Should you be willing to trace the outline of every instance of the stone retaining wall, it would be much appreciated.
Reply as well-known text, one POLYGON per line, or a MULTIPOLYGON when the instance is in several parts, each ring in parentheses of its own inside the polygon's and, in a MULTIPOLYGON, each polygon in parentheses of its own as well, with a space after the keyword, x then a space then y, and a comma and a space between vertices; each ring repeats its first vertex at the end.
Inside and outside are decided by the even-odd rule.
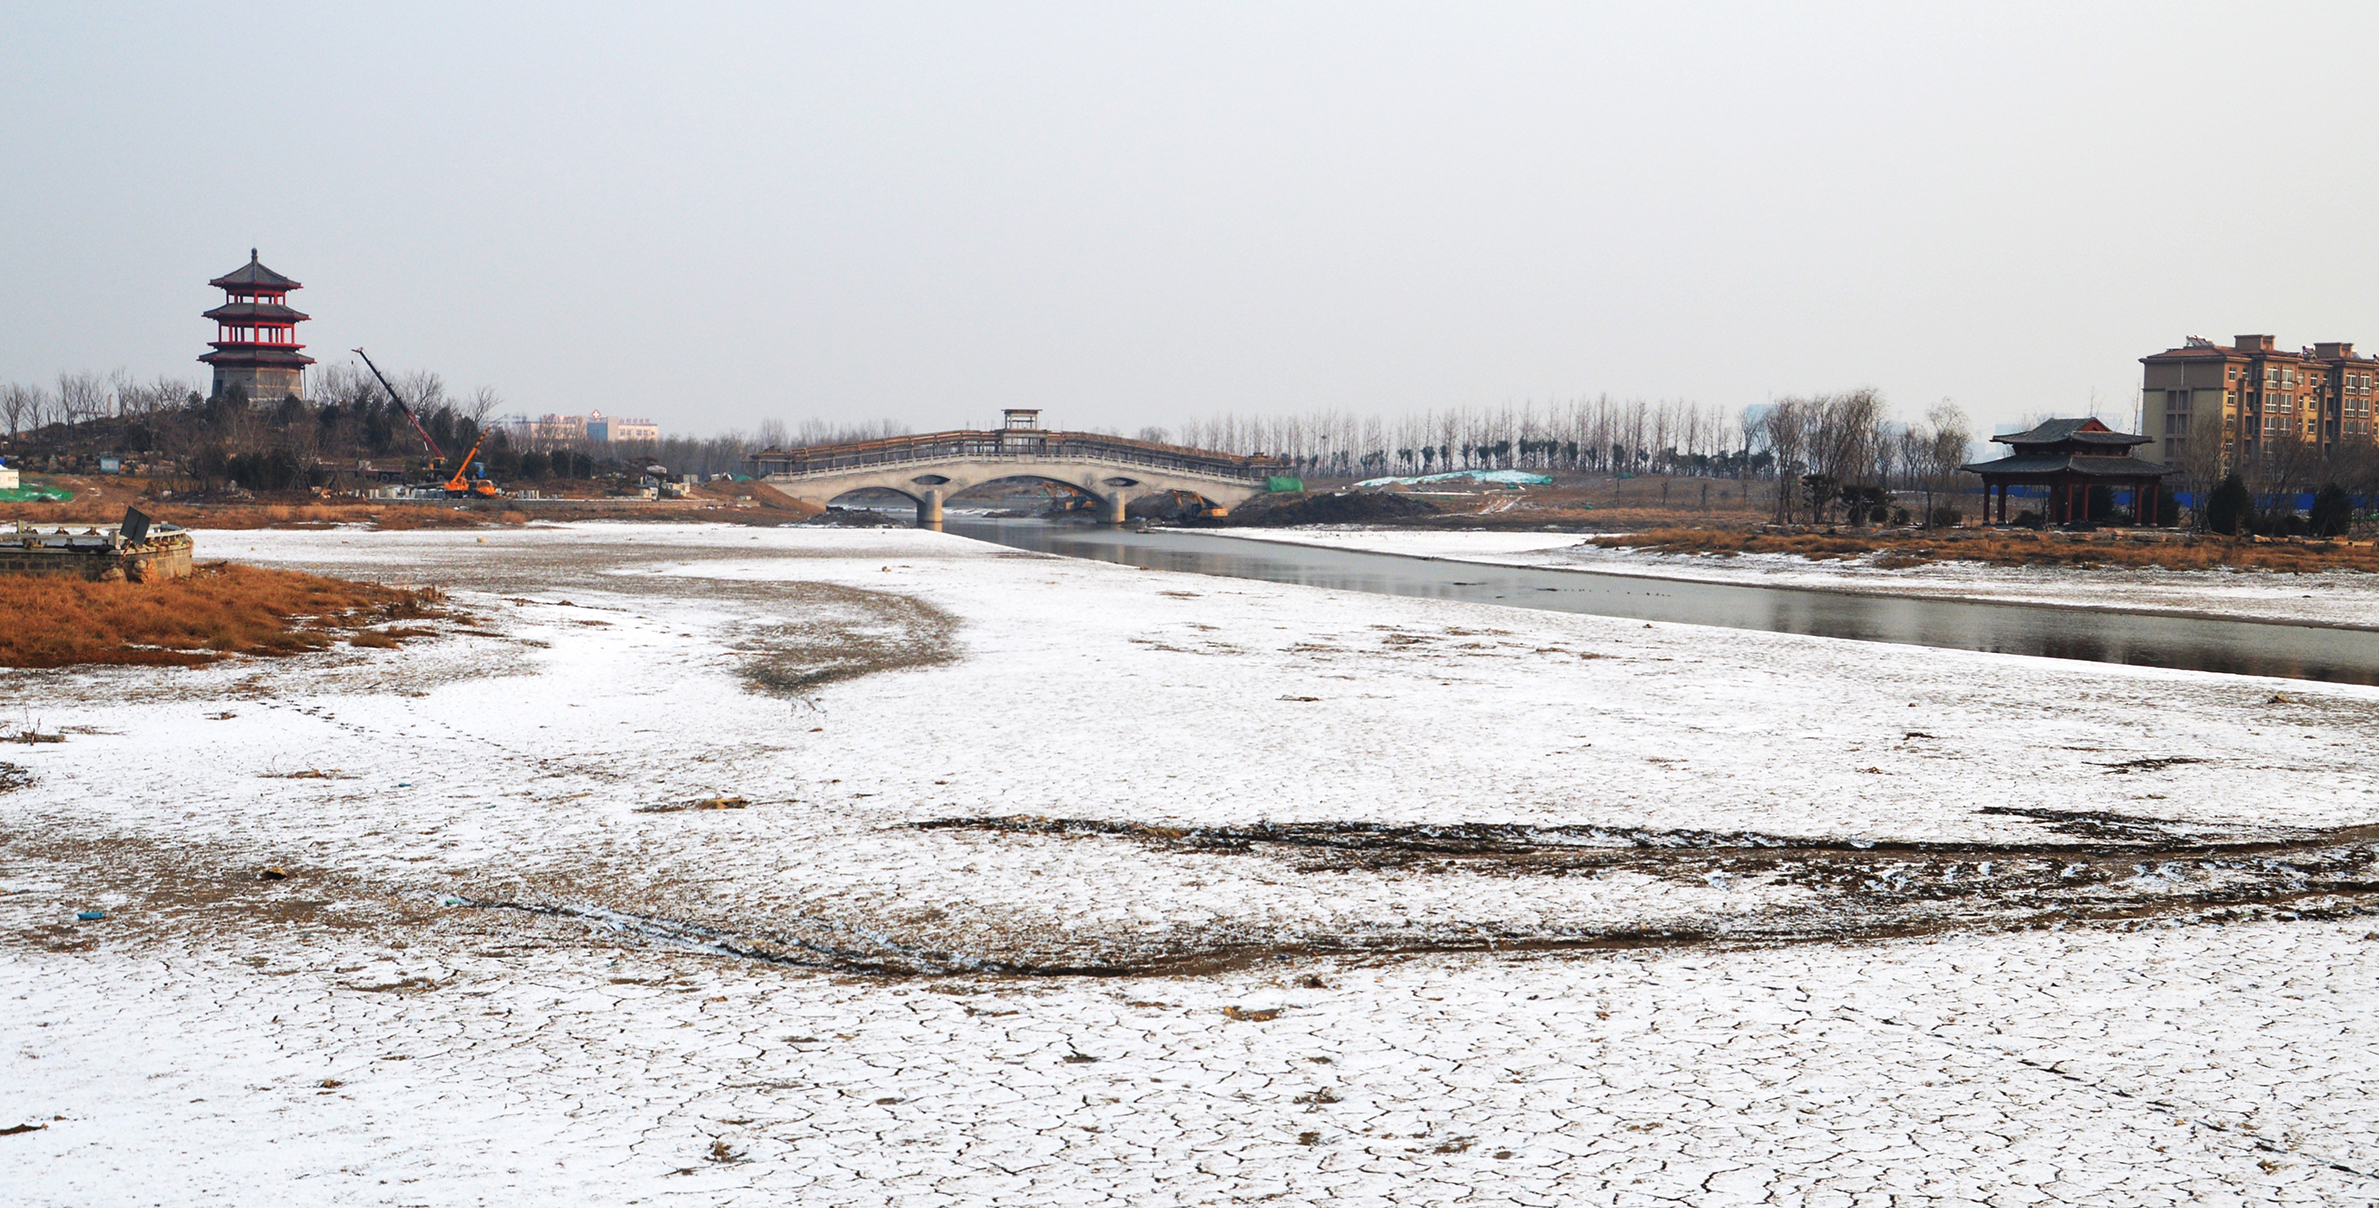
POLYGON ((44 533, 20 524, 15 532, 0 532, 0 574, 73 577, 89 580, 143 582, 187 576, 192 573, 194 542, 186 532, 153 533, 143 542, 125 543, 115 530, 92 529, 73 534, 62 528, 44 533))

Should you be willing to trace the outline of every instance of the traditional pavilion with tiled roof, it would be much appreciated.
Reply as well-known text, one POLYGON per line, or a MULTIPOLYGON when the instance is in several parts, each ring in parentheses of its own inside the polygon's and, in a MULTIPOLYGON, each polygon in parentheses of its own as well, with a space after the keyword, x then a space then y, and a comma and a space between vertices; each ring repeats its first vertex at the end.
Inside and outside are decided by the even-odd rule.
POLYGON ((219 397, 238 384, 253 403, 266 404, 288 397, 303 397, 303 369, 315 361, 299 352, 303 346, 295 341, 295 325, 311 317, 286 306, 286 294, 303 285, 260 264, 253 248, 249 264, 207 283, 226 292, 226 303, 202 314, 219 325, 213 351, 198 358, 214 368, 212 396, 219 397))
POLYGON ((2048 522, 2066 524, 2089 519, 2089 489, 2095 485, 2133 490, 2139 524, 2157 524, 2156 501, 2161 478, 2178 471, 2140 459, 2132 453, 2133 447, 2150 442, 2148 437, 2115 432, 2095 418, 2046 420, 2027 432, 1995 436, 1991 440, 2013 446, 2010 455, 1960 467, 1983 478, 1987 519, 1990 511, 1990 492, 1998 492, 1997 523, 2007 522, 2007 488, 2012 485, 2041 485, 2049 487, 2048 522))

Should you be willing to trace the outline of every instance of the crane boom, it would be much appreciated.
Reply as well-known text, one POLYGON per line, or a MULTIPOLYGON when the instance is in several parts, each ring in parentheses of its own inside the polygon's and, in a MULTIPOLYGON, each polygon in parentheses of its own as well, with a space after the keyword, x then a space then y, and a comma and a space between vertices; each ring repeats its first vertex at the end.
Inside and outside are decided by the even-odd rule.
POLYGON ((444 460, 443 454, 424 428, 415 412, 408 406, 362 348, 355 348, 354 352, 361 357, 392 400, 409 421, 428 448, 433 464, 442 464, 444 460))

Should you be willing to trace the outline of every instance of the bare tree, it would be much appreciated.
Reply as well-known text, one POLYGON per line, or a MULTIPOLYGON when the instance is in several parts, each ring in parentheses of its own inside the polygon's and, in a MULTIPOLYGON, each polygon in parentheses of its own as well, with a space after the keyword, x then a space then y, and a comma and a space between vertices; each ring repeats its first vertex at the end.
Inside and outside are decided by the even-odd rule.
POLYGON ((0 420, 6 423, 9 435, 15 436, 35 414, 34 392, 39 388, 12 382, 0 385, 0 420))
POLYGON ((820 419, 813 418, 804 420, 797 434, 792 437, 789 444, 778 446, 788 448, 847 442, 883 439, 910 434, 911 430, 907 424, 889 420, 836 424, 820 419))
POLYGON ((1920 526, 1930 527, 1933 514, 1933 492, 1938 479, 1932 454, 1932 432, 1922 425, 1907 425, 1898 432, 1892 443, 1894 459, 1899 465, 1903 487, 1921 493, 1924 499, 1920 526))
POLYGON ((108 381, 97 374, 87 371, 73 374, 63 373, 58 375, 57 411, 63 422, 74 424, 107 416, 112 405, 113 392, 108 381))
POLYGON ((1811 403, 1795 397, 1787 397, 1771 406, 1761 422, 1767 446, 1774 457, 1779 483, 1777 495, 1778 521, 1789 523, 1793 514, 1794 486, 1804 472, 1811 435, 1809 417, 1811 403))
POLYGON ((376 398, 382 393, 376 381, 362 367, 347 363, 328 365, 316 375, 309 394, 319 406, 351 409, 376 398))
POLYGON ((1970 459, 1973 440, 1971 421, 1962 409, 1946 399, 1925 413, 1931 437, 1922 458, 1927 480, 1926 493, 1927 527, 1931 526, 1934 513, 1933 495, 1935 491, 1945 491, 1958 482, 1963 467, 1970 459))
POLYGON ((456 409, 465 417, 471 420, 476 427, 484 428, 490 416, 502 407, 503 401, 499 393, 492 387, 483 385, 478 388, 456 409))
POLYGON ((425 415, 449 404, 442 376, 433 371, 415 370, 397 376, 393 383, 404 396, 402 401, 414 410, 425 415))

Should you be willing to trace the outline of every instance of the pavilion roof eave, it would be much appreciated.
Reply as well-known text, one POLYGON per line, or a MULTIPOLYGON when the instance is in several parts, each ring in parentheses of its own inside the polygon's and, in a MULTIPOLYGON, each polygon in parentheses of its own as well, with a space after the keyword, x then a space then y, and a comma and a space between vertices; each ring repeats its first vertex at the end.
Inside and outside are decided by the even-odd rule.
POLYGON ((295 351, 304 345, 215 344, 215 351, 201 355, 195 359, 203 363, 250 361, 286 365, 310 365, 316 363, 315 359, 295 351))
POLYGON ((2019 455, 1963 465, 1959 469, 1991 479, 2047 481, 2070 478, 2100 478, 2112 480, 2134 480, 2150 477, 2158 478, 2180 472, 2176 469, 2132 457, 2023 456, 2019 455))
POLYGON ((288 307, 274 304, 242 303, 228 303, 201 313, 201 317, 210 319, 245 318, 293 322, 310 320, 311 316, 288 307))

